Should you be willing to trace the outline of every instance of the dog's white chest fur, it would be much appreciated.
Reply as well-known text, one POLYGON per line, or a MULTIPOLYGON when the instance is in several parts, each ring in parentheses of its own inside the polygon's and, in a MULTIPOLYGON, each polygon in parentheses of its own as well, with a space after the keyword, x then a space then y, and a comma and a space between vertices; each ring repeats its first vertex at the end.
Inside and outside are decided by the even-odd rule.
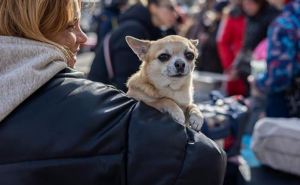
MULTIPOLYGON (((186 87, 178 86, 178 84, 176 83, 172 84, 172 83, 158 90, 160 95, 161 94, 163 97, 167 97, 174 100, 176 103, 182 106, 186 106, 192 103, 193 99, 193 96, 192 87, 186 87)), ((189 84, 184 84, 187 85, 189 84)), ((187 83, 189 83, 188 81, 187 83)))

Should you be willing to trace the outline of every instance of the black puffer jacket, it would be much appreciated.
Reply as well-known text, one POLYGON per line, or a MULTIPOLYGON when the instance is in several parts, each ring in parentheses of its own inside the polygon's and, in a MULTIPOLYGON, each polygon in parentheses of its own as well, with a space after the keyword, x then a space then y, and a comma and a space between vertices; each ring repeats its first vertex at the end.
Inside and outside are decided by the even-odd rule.
POLYGON ((108 72, 107 72, 104 58, 103 45, 96 50, 95 57, 92 63, 88 78, 94 81, 96 81, 115 85, 119 89, 125 91, 127 90, 126 85, 127 79, 134 73, 138 70, 141 63, 138 58, 129 47, 126 42, 125 36, 132 36, 141 39, 152 40, 156 40, 164 36, 166 34, 152 24, 150 13, 148 9, 142 5, 138 4, 132 7, 128 10, 122 15, 120 17, 119 27, 112 32, 109 44, 110 44, 110 55, 115 78, 111 79, 108 78, 108 72))
POLYGON ((7 185, 126 185, 198 185, 218 185, 222 184, 226 159, 223 151, 218 149, 214 143, 203 135, 185 129, 180 125, 172 121, 169 116, 161 114, 157 111, 141 103, 136 102, 126 97, 122 92, 102 84, 82 79, 81 75, 67 68, 57 75, 24 102, 0 123, 0 185, 7 185))

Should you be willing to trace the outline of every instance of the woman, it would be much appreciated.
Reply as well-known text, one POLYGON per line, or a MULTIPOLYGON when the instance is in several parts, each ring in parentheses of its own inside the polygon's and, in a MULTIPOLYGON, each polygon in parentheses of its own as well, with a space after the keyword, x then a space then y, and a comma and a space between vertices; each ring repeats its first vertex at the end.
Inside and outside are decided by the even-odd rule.
POLYGON ((203 184, 208 185, 221 184, 224 172, 225 155, 208 139, 203 135, 182 127, 174 122, 166 115, 162 115, 151 108, 127 98, 122 92, 105 85, 85 80, 80 73, 72 69, 76 60, 76 55, 81 44, 86 41, 86 37, 79 27, 80 19, 80 3, 76 0, 39 0, 31 1, 9 0, 0 0, 0 74, 1 78, 0 85, 1 92, 0 105, 0 184, 28 185, 67 184, 77 185, 82 184, 92 185, 97 184, 117 185, 124 184, 152 184, 203 184))
MULTIPOLYGON (((145 6, 139 3, 134 5, 131 7, 119 17, 119 25, 111 34, 109 41, 109 50, 108 54, 110 57, 112 69, 114 75, 110 75, 107 69, 104 58, 106 54, 104 51, 104 44, 97 48, 95 55, 88 77, 90 80, 112 84, 123 91, 127 91, 126 83, 128 78, 138 70, 141 63, 136 55, 132 51, 127 44, 124 37, 128 35, 141 39, 150 40, 156 40, 166 35, 161 28, 165 28, 167 30, 171 28, 175 25, 178 16, 175 10, 175 4, 173 0, 147 0, 149 5, 145 6)), ((107 63, 108 58, 105 58, 107 63)))

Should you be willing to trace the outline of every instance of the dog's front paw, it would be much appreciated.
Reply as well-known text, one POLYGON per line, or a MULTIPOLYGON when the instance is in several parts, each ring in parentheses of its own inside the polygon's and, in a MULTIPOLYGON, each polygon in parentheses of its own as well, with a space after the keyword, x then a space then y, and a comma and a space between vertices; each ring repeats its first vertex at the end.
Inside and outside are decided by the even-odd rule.
POLYGON ((204 122, 204 118, 201 112, 197 110, 197 111, 194 110, 190 112, 189 115, 189 120, 188 118, 189 124, 194 130, 199 131, 200 131, 202 126, 204 122))

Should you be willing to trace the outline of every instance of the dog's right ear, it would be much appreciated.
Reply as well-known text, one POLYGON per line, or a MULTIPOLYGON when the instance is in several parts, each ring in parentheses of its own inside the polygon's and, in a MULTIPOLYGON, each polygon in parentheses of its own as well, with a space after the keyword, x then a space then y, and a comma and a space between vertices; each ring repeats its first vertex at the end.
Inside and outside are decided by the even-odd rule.
POLYGON ((199 44, 199 40, 198 39, 192 40, 194 39, 190 39, 191 43, 195 46, 197 46, 199 44))
POLYGON ((144 60, 147 53, 150 47, 150 41, 142 40, 135 38, 131 36, 126 36, 125 38, 127 43, 129 46, 133 51, 139 58, 139 59, 143 61, 144 60))

